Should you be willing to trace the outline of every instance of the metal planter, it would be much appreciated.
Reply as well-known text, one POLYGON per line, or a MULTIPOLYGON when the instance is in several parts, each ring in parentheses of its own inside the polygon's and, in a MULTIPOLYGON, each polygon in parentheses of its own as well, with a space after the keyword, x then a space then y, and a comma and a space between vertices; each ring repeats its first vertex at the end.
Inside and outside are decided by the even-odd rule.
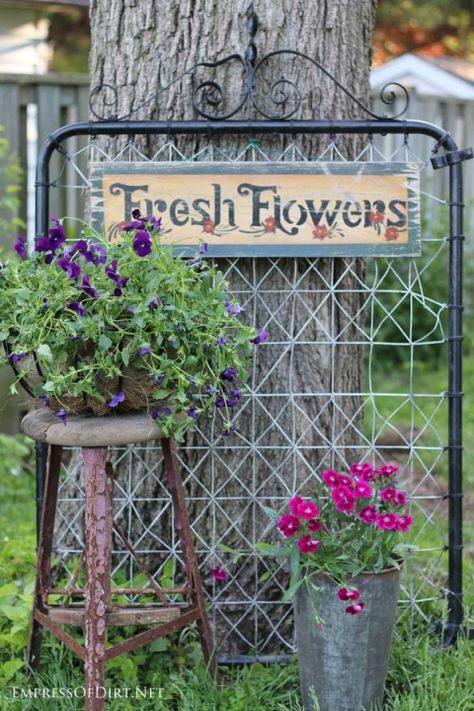
POLYGON ((361 574, 349 583, 361 592, 361 599, 365 604, 364 610, 356 616, 345 613, 345 607, 351 603, 343 603, 337 596, 338 586, 326 574, 314 574, 310 580, 321 589, 319 593, 304 583, 298 590, 294 600, 296 637, 300 672, 301 692, 305 711, 373 711, 382 707, 383 697, 400 583, 400 571, 395 568, 376 574, 361 574), (322 626, 315 623, 314 609, 325 622, 322 626))

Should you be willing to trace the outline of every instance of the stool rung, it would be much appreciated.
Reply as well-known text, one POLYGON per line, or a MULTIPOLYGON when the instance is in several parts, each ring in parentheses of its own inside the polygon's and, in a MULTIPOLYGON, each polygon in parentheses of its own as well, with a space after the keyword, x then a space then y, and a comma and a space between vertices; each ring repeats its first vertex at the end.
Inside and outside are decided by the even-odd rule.
MULTIPOLYGON (((106 626, 120 626, 153 624, 159 622, 169 622, 180 617, 182 610, 178 607, 142 606, 133 606, 113 607, 110 611, 105 613, 105 618, 106 626)), ((64 624, 76 627, 83 627, 85 622, 85 611, 83 606, 67 607, 57 606, 48 608, 48 616, 51 621, 57 624, 64 624)))
MULTIPOLYGON (((113 588, 111 591, 111 595, 132 595, 157 596, 157 592, 153 589, 127 588, 113 588)), ((66 595, 73 597, 82 597, 85 593, 84 589, 76 588, 48 588, 47 594, 66 595)), ((192 592, 191 588, 187 587, 182 587, 180 588, 160 588, 164 594, 188 594, 192 592)))

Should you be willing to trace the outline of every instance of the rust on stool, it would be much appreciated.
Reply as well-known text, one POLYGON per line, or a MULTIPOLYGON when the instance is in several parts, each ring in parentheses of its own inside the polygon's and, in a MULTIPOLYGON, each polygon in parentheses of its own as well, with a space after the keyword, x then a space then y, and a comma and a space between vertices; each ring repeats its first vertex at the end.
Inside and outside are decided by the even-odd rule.
POLYGON ((49 450, 39 544, 32 620, 28 653, 29 664, 32 671, 39 668, 42 630, 44 626, 84 661, 85 685, 85 707, 87 711, 103 711, 105 702, 103 697, 106 661, 191 624, 197 622, 204 658, 212 675, 216 678, 216 661, 190 524, 186 508, 185 494, 174 442, 163 437, 161 430, 147 415, 133 414, 105 417, 71 417, 65 425, 46 409, 27 414, 22 423, 22 430, 32 438, 49 444, 49 450), (161 588, 139 560, 131 543, 113 518, 113 469, 107 458, 108 445, 123 445, 160 438, 164 462, 174 509, 175 523, 182 547, 187 583, 179 588, 161 588), (85 547, 68 588, 50 588, 48 582, 53 544, 54 522, 63 446, 81 446, 84 464, 85 492, 85 547), (151 588, 111 588, 112 550, 112 536, 114 530, 123 541, 128 551, 147 578, 151 588), (106 631, 108 626, 136 624, 157 625, 112 646, 106 647, 106 631), (156 604, 116 605, 111 598, 116 594, 153 595, 161 601, 156 604), (80 645, 60 624, 84 627, 84 646, 80 645), (66 603, 50 605, 47 598, 52 593, 64 595, 66 603), (185 594, 185 602, 171 605, 167 596, 177 593, 185 594), (85 587, 81 589, 75 587, 82 564, 85 569, 85 587), (78 597, 84 597, 84 605, 68 602, 78 597))

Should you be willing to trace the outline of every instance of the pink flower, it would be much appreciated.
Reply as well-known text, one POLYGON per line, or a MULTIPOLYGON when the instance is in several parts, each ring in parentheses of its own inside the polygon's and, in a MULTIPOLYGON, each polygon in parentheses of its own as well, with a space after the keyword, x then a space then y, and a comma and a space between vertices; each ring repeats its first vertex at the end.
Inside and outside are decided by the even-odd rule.
POLYGON ((340 588, 337 593, 340 600, 344 601, 351 600, 358 600, 360 597, 360 592, 356 589, 340 588))
POLYGON ((228 575, 226 571, 221 567, 213 567, 210 572, 213 579, 219 581, 224 581, 227 579, 228 575))
POLYGON ((402 516, 399 516, 396 525, 396 530, 404 533, 408 532, 410 528, 413 523, 413 517, 410 515, 406 515, 402 516))
POLYGON ((308 500, 301 500, 296 507, 296 514, 302 518, 308 521, 315 518, 320 515, 320 510, 312 501, 308 500))
POLYGON ((372 524, 376 522, 377 511, 375 507, 371 505, 363 507, 359 510, 359 519, 366 524, 372 524))
POLYGON ((357 463, 352 465, 349 469, 349 473, 357 476, 357 477, 366 481, 371 481, 374 477, 374 470, 372 466, 368 463, 357 463))
POLYGON ((289 538, 295 535, 301 526, 300 520, 296 516, 289 514, 285 514, 277 521, 276 525, 284 537, 289 538))
POLYGON ((296 515, 298 515, 297 508, 300 502, 304 501, 303 500, 301 496, 295 496, 290 499, 288 504, 291 514, 296 515))
POLYGON ((327 486, 331 488, 335 486, 339 483, 339 479, 340 475, 337 471, 330 469, 322 472, 321 478, 327 486))
POLYGON ((354 479, 346 475, 342 474, 340 474, 338 484, 342 484, 348 487, 353 488, 355 484, 354 479))
POLYGON ((355 511, 355 499, 354 492, 347 486, 343 485, 339 485, 332 488, 331 495, 337 511, 349 513, 355 511))
POLYGON ((397 490, 393 488, 385 488, 387 489, 383 489, 379 492, 379 496, 381 500, 385 502, 396 501, 397 494, 397 490))
POLYGON ((387 464, 389 465, 384 465, 379 467, 375 470, 375 474, 379 476, 389 477, 395 474, 399 469, 399 467, 395 465, 393 465, 387 464))
POLYGON ((345 612, 352 615, 356 615, 360 613, 364 609, 365 605, 362 601, 359 601, 345 608, 345 612))
POLYGON ((397 490, 396 492, 396 496, 395 500, 398 505, 402 506, 406 504, 408 499, 408 495, 406 491, 397 490))
POLYGON ((317 551, 320 546, 320 541, 312 538, 308 535, 304 535, 299 539, 297 544, 300 551, 304 554, 313 553, 317 551))
POLYGON ((356 481, 354 489, 354 493, 357 498, 368 498, 372 497, 374 492, 371 486, 364 480, 361 479, 356 481))
POLYGON ((312 532, 317 532, 321 530, 322 526, 320 521, 316 519, 315 519, 308 521, 308 530, 312 532))
POLYGON ((377 514, 375 523, 378 528, 382 530, 392 530, 396 529, 399 517, 395 513, 391 512, 389 513, 381 514, 377 514))

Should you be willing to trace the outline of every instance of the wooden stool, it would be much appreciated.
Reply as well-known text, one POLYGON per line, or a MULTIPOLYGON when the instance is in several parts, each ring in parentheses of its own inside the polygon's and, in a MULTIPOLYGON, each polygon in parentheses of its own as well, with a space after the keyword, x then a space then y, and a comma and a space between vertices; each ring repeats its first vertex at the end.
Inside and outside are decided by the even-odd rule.
POLYGON ((42 635, 44 626, 84 661, 85 679, 85 708, 89 711, 104 710, 103 690, 97 693, 99 687, 104 687, 105 665, 107 661, 197 621, 203 653, 212 675, 216 677, 216 663, 209 624, 185 501, 185 495, 173 440, 164 438, 157 424, 144 414, 132 414, 104 417, 69 416, 66 425, 45 408, 30 413, 23 419, 22 428, 25 434, 49 445, 37 562, 36 580, 28 656, 32 670, 39 670, 42 635), (119 446, 161 438, 164 462, 175 513, 175 521, 181 543, 187 579, 185 587, 169 589, 161 588, 138 560, 130 543, 113 518, 112 498, 113 476, 112 466, 107 460, 107 446, 119 446), (84 464, 85 492, 84 550, 81 557, 85 570, 85 586, 83 591, 76 587, 79 565, 75 572, 70 586, 66 589, 48 588, 62 450, 64 446, 81 446, 84 464), (151 587, 145 589, 111 588, 112 530, 118 534, 141 570, 148 578, 151 587), (148 624, 161 623, 111 647, 105 647, 107 626, 148 624), (112 594, 150 595, 158 596, 159 604, 127 606, 112 604, 112 594), (84 598, 83 604, 49 604, 47 597, 52 594, 84 598), (85 645, 80 645, 60 624, 84 627, 85 645), (183 594, 185 603, 168 603, 167 594, 183 594))

